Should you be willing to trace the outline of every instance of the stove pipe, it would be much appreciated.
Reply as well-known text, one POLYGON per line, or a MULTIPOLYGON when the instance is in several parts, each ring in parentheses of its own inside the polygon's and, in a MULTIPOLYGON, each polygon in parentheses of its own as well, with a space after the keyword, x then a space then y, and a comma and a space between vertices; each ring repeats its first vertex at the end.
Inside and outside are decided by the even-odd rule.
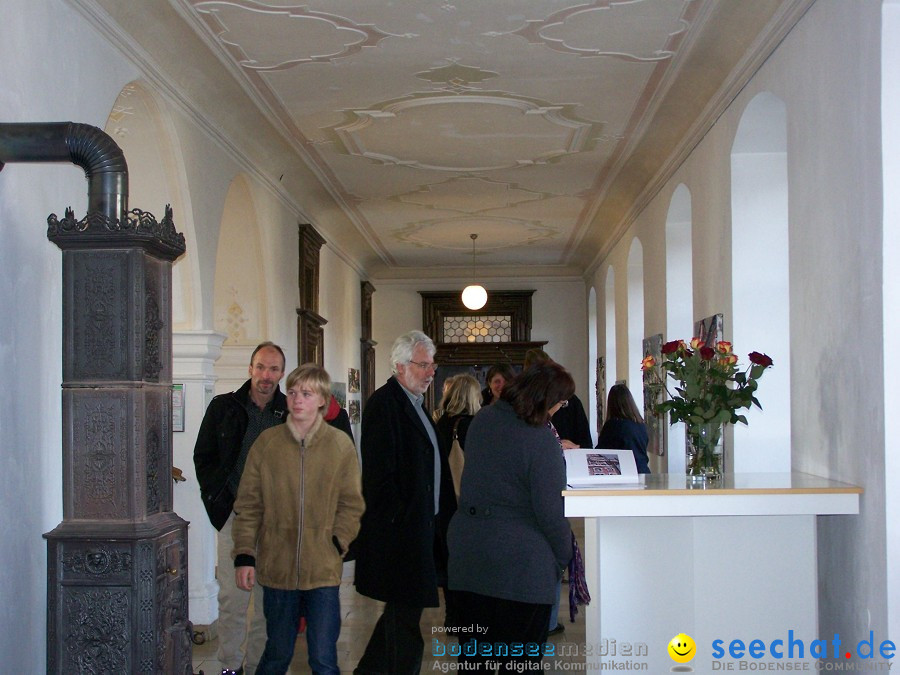
POLYGON ((84 169, 88 183, 88 214, 99 213, 112 223, 125 222, 128 192, 128 168, 123 152, 111 137, 99 128, 85 124, 69 122, 55 123, 0 123, 0 171, 7 162, 71 162, 84 169))

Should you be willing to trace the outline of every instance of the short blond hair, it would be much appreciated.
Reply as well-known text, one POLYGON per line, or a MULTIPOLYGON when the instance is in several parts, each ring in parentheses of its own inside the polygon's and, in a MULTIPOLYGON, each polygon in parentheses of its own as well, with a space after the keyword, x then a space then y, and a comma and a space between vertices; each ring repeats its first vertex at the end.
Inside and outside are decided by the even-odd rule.
POLYGON ((322 409, 327 408, 331 398, 331 380, 329 375, 325 369, 314 363, 307 363, 301 365, 292 371, 287 377, 285 384, 286 391, 304 384, 322 396, 324 403, 322 409))

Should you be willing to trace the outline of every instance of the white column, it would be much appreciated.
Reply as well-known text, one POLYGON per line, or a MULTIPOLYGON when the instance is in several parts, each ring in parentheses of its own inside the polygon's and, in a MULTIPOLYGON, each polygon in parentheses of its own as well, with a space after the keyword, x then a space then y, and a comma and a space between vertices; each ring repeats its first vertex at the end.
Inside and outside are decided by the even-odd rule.
POLYGON ((188 531, 189 580, 189 618, 194 624, 209 625, 218 618, 217 594, 218 586, 215 576, 216 556, 215 530, 210 523, 201 499, 193 461, 193 449, 205 410, 212 397, 216 380, 214 365, 221 353, 225 335, 214 331, 182 331, 173 333, 173 384, 183 384, 184 404, 184 432, 173 432, 173 464, 182 470, 186 481, 176 484, 174 491, 174 510, 190 523, 188 531))
POLYGON ((249 377, 249 367, 252 353, 257 344, 248 345, 225 345, 221 350, 221 356, 215 364, 215 372, 217 379, 214 393, 218 394, 233 391, 241 387, 249 377))

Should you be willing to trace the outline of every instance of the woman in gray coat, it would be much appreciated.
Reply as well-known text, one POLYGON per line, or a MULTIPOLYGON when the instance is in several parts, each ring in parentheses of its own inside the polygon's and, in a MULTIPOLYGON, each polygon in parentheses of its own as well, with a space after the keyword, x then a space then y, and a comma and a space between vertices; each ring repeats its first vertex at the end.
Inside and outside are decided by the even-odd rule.
POLYGON ((572 554, 570 526, 564 516, 562 492, 566 481, 565 465, 557 439, 546 421, 574 392, 574 383, 568 372, 556 363, 549 363, 529 369, 504 388, 499 402, 480 411, 472 422, 467 435, 466 456, 458 508, 449 527, 449 588, 458 592, 461 653, 459 660, 484 668, 508 668, 524 661, 541 662, 548 631, 550 609, 556 598, 557 583, 572 554))

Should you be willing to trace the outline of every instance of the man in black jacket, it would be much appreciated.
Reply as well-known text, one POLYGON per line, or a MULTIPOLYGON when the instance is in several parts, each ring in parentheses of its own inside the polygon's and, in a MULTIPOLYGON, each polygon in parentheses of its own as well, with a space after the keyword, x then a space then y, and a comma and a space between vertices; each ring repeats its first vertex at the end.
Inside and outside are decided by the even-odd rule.
POLYGON ((234 503, 249 450, 261 432, 286 420, 287 401, 278 384, 284 374, 285 358, 281 348, 271 342, 263 342, 253 351, 249 369, 250 378, 237 391, 217 396, 210 402, 200 428, 194 451, 194 461, 202 499, 212 524, 217 529, 218 565, 217 569, 219 614, 218 623, 219 646, 217 658, 226 670, 239 675, 246 669, 247 675, 252 675, 265 647, 266 637, 261 589, 257 586, 252 594, 237 588, 231 554, 233 545, 231 531, 234 503), (247 617, 251 597, 255 606, 248 636, 247 617))
POLYGON ((434 362, 435 345, 423 332, 412 331, 396 339, 391 352, 392 377, 367 400, 362 420, 361 444, 363 495, 367 506, 356 543, 355 584, 359 593, 386 603, 355 673, 368 674, 414 675, 420 672, 424 644, 418 625, 424 606, 438 606, 438 581, 434 555, 436 517, 454 491, 449 467, 442 467, 435 430, 430 416, 422 409, 423 395, 432 383, 437 366, 434 362))

